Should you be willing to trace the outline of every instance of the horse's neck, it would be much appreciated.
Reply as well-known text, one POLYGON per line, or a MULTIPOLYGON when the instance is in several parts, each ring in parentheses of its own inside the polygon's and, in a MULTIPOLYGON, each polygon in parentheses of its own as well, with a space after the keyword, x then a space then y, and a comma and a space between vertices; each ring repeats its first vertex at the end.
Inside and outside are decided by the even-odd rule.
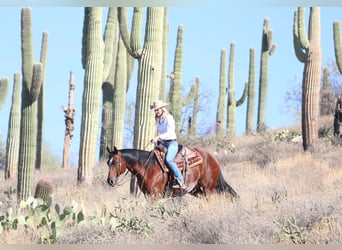
POLYGON ((122 155, 123 159, 125 160, 127 164, 126 163, 127 168, 133 175, 138 176, 144 176, 146 171, 146 166, 139 163, 139 155, 137 155, 137 159, 132 160, 132 155, 128 155, 128 154, 126 155, 122 155), (128 162, 130 163, 127 163, 128 162))

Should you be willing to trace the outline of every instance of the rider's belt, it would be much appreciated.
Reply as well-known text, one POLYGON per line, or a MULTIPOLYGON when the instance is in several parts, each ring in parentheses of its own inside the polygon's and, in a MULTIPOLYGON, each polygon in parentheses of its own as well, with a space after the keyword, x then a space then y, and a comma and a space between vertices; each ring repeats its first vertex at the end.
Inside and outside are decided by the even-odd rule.
POLYGON ((166 142, 167 143, 171 142, 176 141, 176 139, 173 139, 169 140, 162 140, 162 142, 166 142))

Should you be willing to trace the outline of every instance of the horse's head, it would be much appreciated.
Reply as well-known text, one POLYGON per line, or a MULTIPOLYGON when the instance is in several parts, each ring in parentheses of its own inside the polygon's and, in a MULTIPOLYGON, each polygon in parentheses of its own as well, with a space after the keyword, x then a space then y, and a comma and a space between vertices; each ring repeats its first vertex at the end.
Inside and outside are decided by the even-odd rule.
POLYGON ((111 151, 107 146, 107 150, 109 154, 109 158, 107 162, 109 169, 107 180, 107 183, 112 186, 114 187, 117 183, 118 179, 118 177, 126 171, 126 163, 122 160, 120 151, 115 147, 114 146, 114 150, 111 151))

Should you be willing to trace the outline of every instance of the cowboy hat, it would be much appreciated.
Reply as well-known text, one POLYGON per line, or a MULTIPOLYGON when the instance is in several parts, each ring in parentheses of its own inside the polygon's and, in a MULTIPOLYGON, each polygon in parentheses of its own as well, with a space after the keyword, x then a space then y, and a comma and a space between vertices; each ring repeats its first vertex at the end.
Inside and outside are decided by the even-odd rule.
POLYGON ((159 100, 155 101, 150 107, 152 109, 157 110, 157 109, 165 107, 169 105, 168 103, 164 103, 163 101, 159 100))

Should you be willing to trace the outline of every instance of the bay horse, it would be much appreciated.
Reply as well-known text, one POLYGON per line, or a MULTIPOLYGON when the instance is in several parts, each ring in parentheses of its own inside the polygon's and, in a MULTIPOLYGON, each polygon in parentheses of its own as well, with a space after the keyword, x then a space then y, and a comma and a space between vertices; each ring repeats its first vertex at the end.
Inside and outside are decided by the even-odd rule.
MULTIPOLYGON (((134 149, 124 149, 118 150, 115 146, 112 151, 107 147, 109 158, 107 162, 109 169, 107 180, 108 185, 113 186, 117 185, 119 176, 125 173, 127 170, 136 176, 137 184, 144 195, 155 199, 162 198, 168 195, 177 196, 184 194, 179 188, 173 188, 173 175, 169 173, 168 169, 162 166, 157 153, 158 149, 149 151, 134 149)), ((200 194, 207 195, 215 192, 228 194, 232 200, 239 197, 234 190, 225 180, 221 171, 220 165, 214 156, 206 150, 199 148, 192 148, 193 152, 197 153, 201 160, 194 163, 192 167, 183 166, 182 172, 186 185, 193 188, 188 192, 196 196, 200 194)))

